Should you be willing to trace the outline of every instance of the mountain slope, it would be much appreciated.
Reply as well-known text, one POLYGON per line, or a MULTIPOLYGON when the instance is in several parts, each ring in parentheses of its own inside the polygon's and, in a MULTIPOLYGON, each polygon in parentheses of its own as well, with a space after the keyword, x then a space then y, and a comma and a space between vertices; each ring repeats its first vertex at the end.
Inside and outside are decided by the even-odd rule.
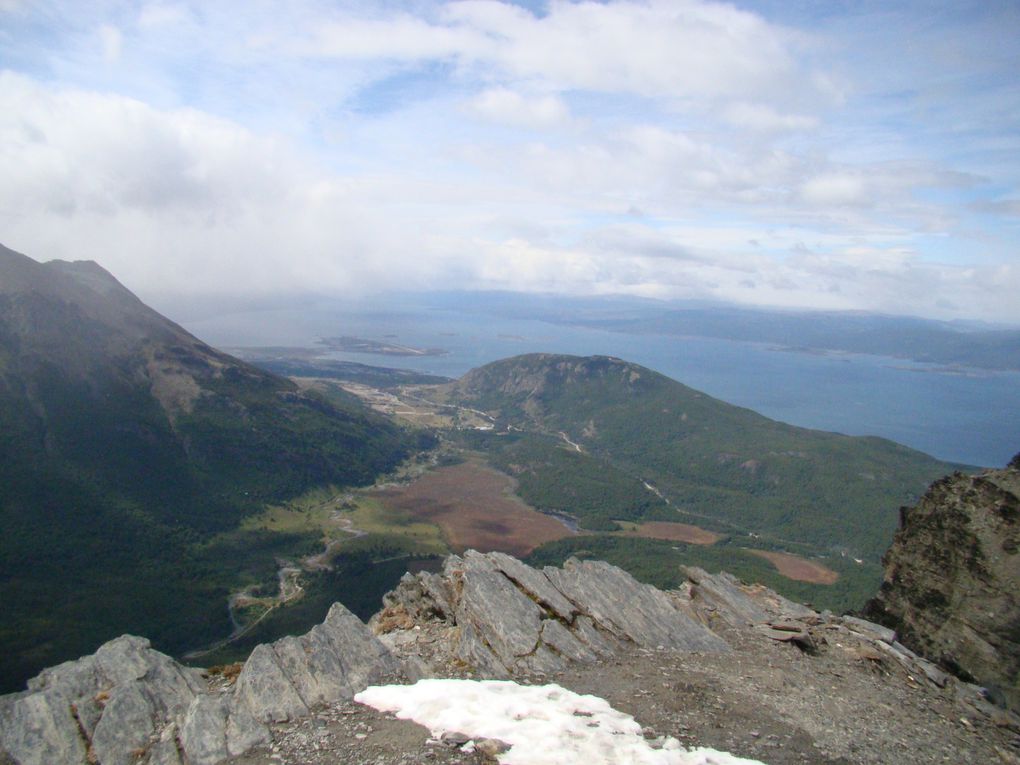
POLYGON ((354 398, 326 398, 301 392, 296 385, 214 350, 150 309, 95 263, 38 262, 0 246, 0 524, 0 575, 5 615, 0 633, 0 680, 6 687, 43 665, 93 649, 101 641, 126 630, 144 631, 171 652, 230 631, 224 601, 228 585, 249 566, 272 566, 272 554, 299 540, 233 531, 240 519, 269 501, 293 496, 316 484, 363 484, 401 460, 415 445, 403 431, 365 409, 354 398))
MULTIPOLYGON (((889 441, 808 430, 773 421, 747 409, 728 405, 643 367, 612 358, 533 354, 505 360, 473 370, 441 392, 447 402, 488 412, 501 425, 558 438, 560 445, 597 463, 588 471, 605 476, 621 471, 643 485, 652 503, 632 503, 629 517, 617 507, 606 507, 601 523, 619 518, 684 520, 715 529, 844 550, 855 556, 877 561, 889 543, 896 525, 896 509, 954 466, 889 441)), ((547 443, 545 457, 516 456, 514 470, 524 486, 539 483, 552 495, 564 485, 552 472, 547 443)))

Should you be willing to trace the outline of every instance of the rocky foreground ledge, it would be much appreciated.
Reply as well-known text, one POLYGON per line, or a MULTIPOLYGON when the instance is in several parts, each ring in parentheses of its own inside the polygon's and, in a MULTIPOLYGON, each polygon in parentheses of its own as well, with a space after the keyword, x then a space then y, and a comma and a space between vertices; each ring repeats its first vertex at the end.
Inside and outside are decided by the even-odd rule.
POLYGON ((900 645, 892 631, 863 620, 817 613, 763 588, 744 586, 731 576, 688 569, 688 582, 677 591, 662 592, 603 562, 570 560, 561 568, 536 570, 505 554, 472 552, 447 558, 441 574, 406 575, 367 626, 337 603, 323 622, 305 634, 258 646, 236 675, 188 669, 150 647, 145 639, 125 635, 102 646, 95 654, 45 670, 23 692, 0 697, 0 764, 211 765, 229 760, 240 763, 413 762, 482 762, 485 756, 419 738, 349 700, 368 685, 433 677, 513 678, 523 682, 556 682, 579 691, 604 696, 659 732, 693 744, 720 746, 771 762, 941 762, 947 757, 963 761, 1020 762, 1020 719, 989 704, 980 688, 956 680, 900 645))

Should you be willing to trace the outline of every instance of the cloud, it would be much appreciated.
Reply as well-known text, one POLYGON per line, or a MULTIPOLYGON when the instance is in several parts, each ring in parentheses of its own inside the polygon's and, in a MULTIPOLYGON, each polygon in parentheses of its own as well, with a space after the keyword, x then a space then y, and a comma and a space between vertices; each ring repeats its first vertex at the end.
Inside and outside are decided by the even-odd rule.
POLYGON ((116 64, 120 58, 122 46, 122 36, 118 28, 109 24, 102 24, 98 31, 102 48, 102 53, 104 61, 109 64, 116 64))
POLYGON ((860 173, 838 172, 830 172, 811 177, 802 183, 800 189, 800 196, 807 204, 823 206, 858 206, 868 204, 870 198, 865 178, 860 173))
POLYGON ((540 82, 557 89, 631 93, 676 99, 741 97, 798 93, 820 96, 817 78, 800 70, 791 49, 795 36, 757 16, 729 5, 691 0, 652 0, 648 2, 555 2, 542 17, 517 6, 486 0, 466 0, 443 5, 433 21, 404 14, 376 19, 347 15, 314 31, 303 49, 306 53, 340 59, 451 60, 465 67, 488 67, 492 77, 508 77, 526 82, 540 82))
POLYGON ((540 128, 566 124, 570 118, 569 110, 561 99, 552 95, 528 97, 507 88, 500 87, 487 89, 474 98, 469 105, 469 110, 480 117, 497 123, 527 127, 540 128))
POLYGON ((997 284, 1016 284, 1017 148, 1013 136, 1020 93, 1006 63, 1015 44, 991 11, 931 20, 908 52, 900 44, 911 19, 904 7, 881 12, 837 10, 806 16, 778 8, 688 0, 551 2, 539 13, 508 2, 293 2, 284 15, 271 6, 166 1, 108 4, 18 4, 1 31, 8 71, 0 75, 0 215, 6 243, 38 257, 96 257, 137 289, 273 290, 278 288, 368 291, 398 287, 482 287, 714 297, 760 303, 947 313, 1020 317, 997 284), (955 52, 955 69, 932 51, 955 52))
POLYGON ((800 114, 781 114, 774 108, 766 104, 742 102, 735 102, 723 109, 723 118, 729 123, 739 128, 744 128, 755 131, 770 132, 777 132, 811 130, 819 126, 821 120, 812 116, 800 114))

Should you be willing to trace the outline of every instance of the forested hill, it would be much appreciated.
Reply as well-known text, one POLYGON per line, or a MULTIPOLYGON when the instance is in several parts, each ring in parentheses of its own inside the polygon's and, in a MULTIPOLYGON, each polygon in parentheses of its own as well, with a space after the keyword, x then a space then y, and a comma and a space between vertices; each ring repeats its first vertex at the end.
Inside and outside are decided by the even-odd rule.
POLYGON ((594 529, 619 520, 682 520, 726 533, 759 535, 782 543, 797 542, 878 562, 896 528, 899 507, 915 499, 931 481, 959 468, 893 442, 875 437, 853 437, 791 426, 722 402, 648 369, 615 358, 533 354, 498 361, 470 372, 441 392, 447 401, 488 412, 508 434, 501 439, 493 435, 489 447, 507 456, 501 460, 529 490, 529 501, 553 509, 562 506, 564 481, 555 474, 561 462, 533 447, 513 447, 514 431, 537 431, 553 437, 587 464, 591 475, 624 474, 646 486, 647 502, 588 508, 582 520, 594 529))
POLYGON ((40 667, 93 650, 99 643, 126 631, 149 635, 165 650, 176 651, 229 632, 225 602, 228 584, 223 561, 230 557, 235 571, 252 562, 257 548, 272 561, 270 543, 256 534, 231 536, 229 550, 217 548, 216 534, 235 529, 240 519, 272 500, 292 496, 315 484, 363 484, 401 460, 416 445, 410 436, 350 398, 305 393, 289 380, 269 374, 213 349, 150 309, 94 262, 54 262, 42 264, 0 246, 0 528, 0 579, 4 616, 0 628, 0 686, 10 688, 40 667))

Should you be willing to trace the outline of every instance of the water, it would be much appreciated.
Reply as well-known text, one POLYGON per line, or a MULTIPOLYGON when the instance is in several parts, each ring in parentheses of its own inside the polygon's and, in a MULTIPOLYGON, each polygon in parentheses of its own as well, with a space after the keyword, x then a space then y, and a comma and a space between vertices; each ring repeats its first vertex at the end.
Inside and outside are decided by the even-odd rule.
POLYGON ((973 465, 1002 466, 1020 449, 1020 373, 977 370, 951 373, 934 366, 884 357, 854 354, 814 354, 788 351, 761 344, 716 339, 624 334, 529 319, 495 317, 482 310, 393 303, 352 309, 326 302, 304 307, 246 312, 181 322, 188 330, 217 347, 284 345, 314 346, 321 337, 347 335, 425 348, 442 347, 450 352, 444 356, 406 357, 336 352, 333 358, 456 377, 473 368, 498 359, 529 352, 612 355, 647 366, 713 396, 794 425, 844 433, 885 437, 944 459, 973 465))

